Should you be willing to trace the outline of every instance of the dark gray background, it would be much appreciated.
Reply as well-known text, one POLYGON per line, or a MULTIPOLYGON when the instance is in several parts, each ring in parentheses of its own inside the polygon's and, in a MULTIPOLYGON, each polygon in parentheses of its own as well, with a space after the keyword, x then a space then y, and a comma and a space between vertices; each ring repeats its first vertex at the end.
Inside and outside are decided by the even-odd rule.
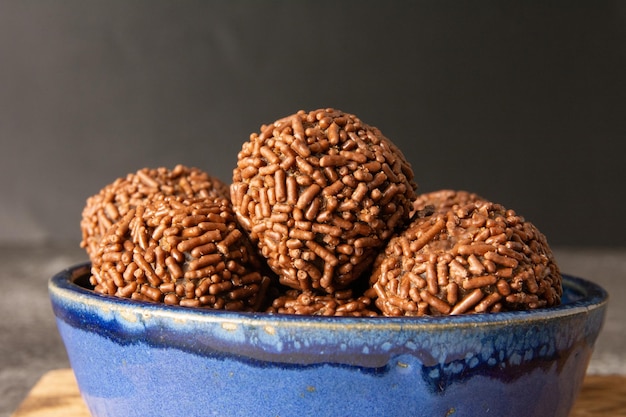
POLYGON ((626 246, 626 225, 622 219, 625 196, 622 142, 626 136, 626 2, 478 1, 77 1, 0 1, 0 242, 79 242, 79 217, 86 198, 114 179, 146 166, 193 165, 228 181, 242 142, 259 126, 302 109, 333 107, 358 115, 364 122, 377 126, 401 147, 411 163, 422 192, 445 188, 469 189, 518 211, 542 230, 554 246, 626 246))

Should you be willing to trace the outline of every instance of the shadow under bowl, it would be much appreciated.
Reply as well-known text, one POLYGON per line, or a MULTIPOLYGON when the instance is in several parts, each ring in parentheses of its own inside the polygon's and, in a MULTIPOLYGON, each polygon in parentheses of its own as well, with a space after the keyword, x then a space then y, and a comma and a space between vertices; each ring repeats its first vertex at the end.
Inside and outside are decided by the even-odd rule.
POLYGON ((89 289, 89 263, 80 264, 59 272, 48 282, 53 311, 83 398, 94 417, 199 416, 403 416, 542 416, 567 416, 580 389, 595 342, 603 324, 608 296, 601 287, 583 279, 563 275, 564 294, 561 306, 528 311, 421 318, 364 318, 272 315, 264 313, 241 313, 170 306, 100 295, 89 289))

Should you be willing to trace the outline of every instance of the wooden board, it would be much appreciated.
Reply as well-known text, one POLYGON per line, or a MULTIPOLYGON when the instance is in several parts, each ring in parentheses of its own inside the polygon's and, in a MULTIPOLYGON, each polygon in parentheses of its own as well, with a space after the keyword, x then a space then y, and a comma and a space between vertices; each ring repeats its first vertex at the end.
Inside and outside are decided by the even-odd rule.
MULTIPOLYGON (((80 395, 74 376, 70 368, 51 371, 45 374, 32 389, 27 397, 11 417, 91 417, 80 395)), ((626 416, 626 376, 586 376, 581 393, 569 417, 617 417, 626 416)))
POLYGON ((570 415, 572 417, 617 417, 626 416, 626 376, 588 376, 585 378, 581 392, 570 415))
POLYGON ((38 381, 12 417, 90 417, 90 414, 80 395, 75 377, 71 369, 61 369, 48 372, 38 381))

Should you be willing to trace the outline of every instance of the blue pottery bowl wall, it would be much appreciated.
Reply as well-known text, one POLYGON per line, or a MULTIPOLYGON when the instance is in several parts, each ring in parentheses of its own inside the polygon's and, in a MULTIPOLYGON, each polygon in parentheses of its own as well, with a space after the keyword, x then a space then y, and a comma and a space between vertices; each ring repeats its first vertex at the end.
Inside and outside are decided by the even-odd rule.
POLYGON ((601 288, 581 279, 564 276, 564 304, 558 308, 521 312, 426 318, 343 318, 236 313, 151 304, 98 295, 78 284, 89 275, 88 263, 61 272, 50 281, 50 294, 59 329, 84 399, 94 417, 141 416, 325 416, 478 416, 482 415, 531 416, 567 416, 578 392, 605 315, 607 294, 601 288))

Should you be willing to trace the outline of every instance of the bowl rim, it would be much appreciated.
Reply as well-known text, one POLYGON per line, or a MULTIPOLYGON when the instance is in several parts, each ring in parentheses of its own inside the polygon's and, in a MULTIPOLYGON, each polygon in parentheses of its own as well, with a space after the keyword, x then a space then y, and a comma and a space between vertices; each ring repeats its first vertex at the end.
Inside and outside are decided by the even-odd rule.
POLYGON ((283 326, 326 328, 361 330, 370 330, 378 328, 387 331, 396 326, 398 329, 429 330, 442 327, 470 327, 518 323, 539 322, 565 317, 589 313, 594 310, 603 308, 608 304, 609 296, 606 290, 596 283, 585 279, 562 273, 563 288, 581 295, 579 299, 556 306, 531 310, 511 311, 493 313, 411 317, 388 317, 384 316, 370 317, 329 316, 280 314, 273 314, 262 312, 241 312, 179 306, 135 300, 97 293, 74 282, 90 272, 91 263, 87 261, 70 266, 55 274, 48 282, 49 295, 53 304, 65 309, 80 311, 86 308, 98 310, 106 314, 112 311, 120 311, 126 314, 158 317, 164 319, 170 319, 211 323, 218 323, 223 326, 232 323, 254 326, 283 326))

